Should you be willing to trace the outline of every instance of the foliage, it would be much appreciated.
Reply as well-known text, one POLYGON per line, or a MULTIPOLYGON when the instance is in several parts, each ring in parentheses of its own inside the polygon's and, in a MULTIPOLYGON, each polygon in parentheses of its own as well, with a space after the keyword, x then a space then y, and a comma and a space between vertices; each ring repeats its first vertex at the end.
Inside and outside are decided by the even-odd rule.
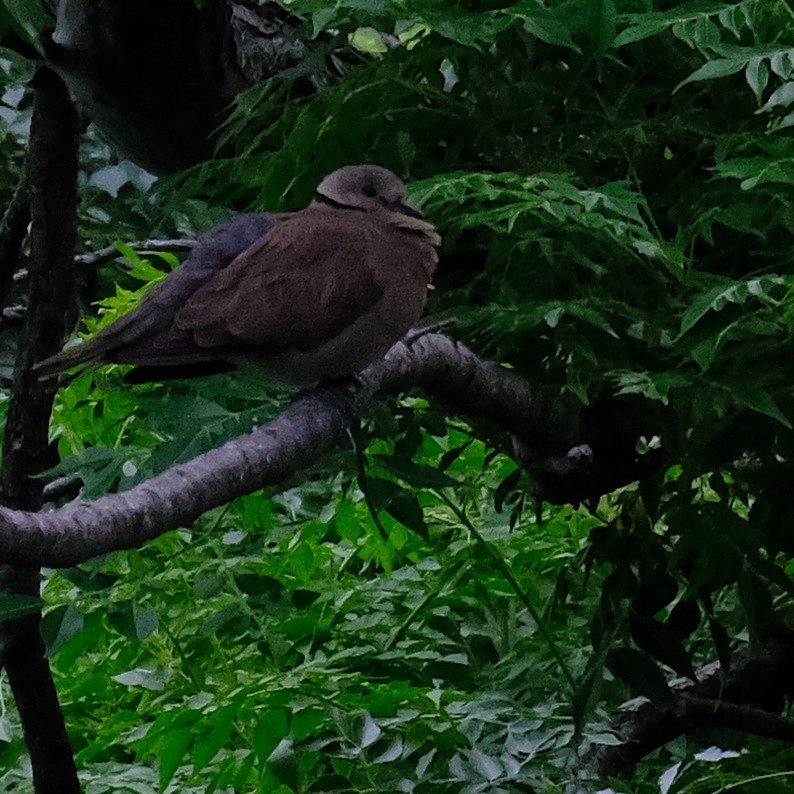
MULTIPOLYGON (((786 0, 670 2, 631 0, 377 2, 294 0, 288 8, 338 45, 339 81, 310 97, 292 92, 294 75, 281 75, 240 95, 215 160, 149 187, 93 137, 84 146, 83 246, 212 226, 230 207, 300 207, 324 173, 349 162, 377 161, 410 178, 412 195, 444 235, 444 252, 430 311, 458 318, 451 332, 533 380, 574 396, 608 436, 632 432, 658 464, 631 486, 580 508, 535 506, 524 474, 470 436, 470 429, 414 396, 379 407, 352 441, 287 491, 252 495, 146 547, 47 576, 47 640, 87 791, 561 791, 576 781, 589 746, 615 744, 606 716, 631 692, 665 703, 664 679, 728 654, 740 639, 764 637, 784 620, 792 588, 792 319, 794 13, 786 0)), ((56 473, 81 476, 86 497, 125 487, 273 416, 286 396, 243 375, 129 389, 110 368, 77 379, 61 392, 52 428, 65 460, 56 473)), ((698 757, 698 740, 679 740, 639 766, 630 782, 609 781, 614 791, 659 791, 663 791, 772 790, 790 785, 791 749, 765 740, 718 735, 725 752, 698 757)), ((131 257, 87 278, 86 295, 99 294, 105 322, 128 308, 172 263, 131 257)), ((0 756, 7 789, 24 771, 23 746, 12 711, 0 718, 0 756)))

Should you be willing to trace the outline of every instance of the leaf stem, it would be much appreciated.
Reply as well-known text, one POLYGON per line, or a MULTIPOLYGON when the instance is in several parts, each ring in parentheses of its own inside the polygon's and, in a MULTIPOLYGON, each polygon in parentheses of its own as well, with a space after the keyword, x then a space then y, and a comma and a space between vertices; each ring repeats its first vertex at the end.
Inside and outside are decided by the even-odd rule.
POLYGON ((464 510, 442 491, 434 491, 447 505, 489 556, 510 585, 537 625, 538 631, 545 642, 572 691, 576 691, 576 682, 548 628, 540 613, 532 603, 528 596, 515 578, 506 562, 485 540, 469 519, 464 510))

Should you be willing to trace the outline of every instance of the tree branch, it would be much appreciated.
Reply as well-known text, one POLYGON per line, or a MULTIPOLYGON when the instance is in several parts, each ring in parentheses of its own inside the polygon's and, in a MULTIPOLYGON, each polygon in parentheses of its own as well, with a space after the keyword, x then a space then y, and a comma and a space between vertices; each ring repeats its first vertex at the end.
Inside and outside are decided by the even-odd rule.
POLYGON ((61 567, 73 565, 102 553, 140 546, 143 542, 191 522, 206 511, 262 487, 276 484, 313 462, 339 442, 354 419, 362 414, 377 393, 397 393, 417 386, 462 413, 495 422, 521 438, 523 446, 533 449, 536 460, 565 453, 576 436, 576 423, 569 410, 511 371, 477 357, 471 350, 441 334, 427 334, 407 345, 398 342, 383 360, 365 370, 354 385, 324 385, 301 393, 272 422, 122 493, 105 496, 93 502, 74 502, 57 510, 38 513, 0 509, 0 558, 6 561, 61 567))
POLYGON ((747 705, 741 705, 720 700, 706 699, 685 695, 680 698, 678 706, 678 718, 688 731, 700 728, 724 728, 787 742, 794 742, 794 721, 747 705))
POLYGON ((617 731, 623 739, 622 744, 593 748, 588 764, 599 777, 621 774, 651 752, 685 733, 711 728, 723 728, 790 742, 794 740, 794 721, 778 716, 784 705, 784 696, 792 693, 791 667, 794 662, 794 632, 780 631, 777 635, 737 652, 728 671, 722 670, 718 664, 709 665, 705 675, 699 674, 699 683, 695 685, 686 678, 670 684, 676 692, 676 705, 673 709, 660 710, 644 698, 632 700, 632 711, 623 714, 618 721, 617 731))

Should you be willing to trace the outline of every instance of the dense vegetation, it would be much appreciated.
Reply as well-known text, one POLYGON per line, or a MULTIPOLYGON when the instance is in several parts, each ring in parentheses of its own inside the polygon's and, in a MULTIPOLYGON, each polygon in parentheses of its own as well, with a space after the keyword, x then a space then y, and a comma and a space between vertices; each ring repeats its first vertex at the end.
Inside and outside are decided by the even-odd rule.
MULTIPOLYGON (((614 789, 619 792, 789 791, 794 751, 784 741, 720 729, 678 738, 619 778, 598 781, 593 748, 618 745, 614 710, 635 693, 647 696, 663 711, 672 696, 663 681, 718 659, 727 668, 737 647, 785 638, 793 588, 794 298, 791 257, 794 225, 794 9, 787 0, 681 3, 662 0, 346 1, 295 0, 287 5, 324 44, 329 55, 240 93, 213 160, 153 183, 88 129, 81 152, 81 250, 208 229, 235 209, 302 207, 323 175, 348 162, 380 162, 410 181, 411 198, 439 228, 445 243, 429 313, 454 320, 444 331, 575 405, 596 466, 622 453, 617 490, 559 506, 537 498, 538 484, 462 419, 419 394, 381 401, 346 446, 279 491, 252 494, 152 543, 45 576, 43 630, 85 791, 176 792, 510 792, 614 789)), ((84 499, 129 486, 274 417, 289 395, 242 373, 130 388, 116 366, 82 375, 60 390, 50 427, 63 460, 51 475, 80 477, 84 499)), ((171 254, 138 254, 123 244, 119 260, 77 264, 83 299, 99 302, 99 317, 85 320, 88 333, 127 310, 178 260, 171 254)), ((11 54, 5 63, 0 191, 8 199, 20 168, 29 62, 11 54)), ((5 691, 0 724, 0 791, 27 791, 29 772, 17 716, 5 691)), ((34 40, 44 21, 4 1, 8 29, 34 40)), ((6 329, 1 373, 9 374, 14 352, 6 329)))

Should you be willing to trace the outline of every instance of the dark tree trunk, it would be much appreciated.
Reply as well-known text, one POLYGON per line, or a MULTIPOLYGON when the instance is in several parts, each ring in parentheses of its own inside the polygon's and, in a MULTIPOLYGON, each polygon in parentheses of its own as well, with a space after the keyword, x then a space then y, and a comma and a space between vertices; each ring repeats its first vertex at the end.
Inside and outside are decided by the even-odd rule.
POLYGON ((191 0, 58 0, 56 28, 47 49, 48 62, 63 77, 77 103, 120 151, 145 167, 158 172, 172 172, 213 156, 215 132, 228 114, 233 99, 240 90, 304 59, 307 49, 295 33, 298 22, 274 2, 263 6, 249 0, 212 0, 200 8, 191 0))
MULTIPOLYGON (((3 489, 6 503, 19 508, 34 510, 41 507, 42 482, 34 476, 53 464, 48 441, 48 425, 56 385, 41 383, 31 369, 34 363, 60 349, 73 310, 72 269, 76 236, 75 222, 79 120, 64 83, 49 68, 41 68, 34 79, 35 99, 27 166, 32 225, 29 269, 29 297, 24 331, 18 355, 4 441, 3 489)), ((47 794, 79 793, 79 783, 69 740, 39 630, 41 614, 37 612, 5 623, 2 628, 3 660, 21 718, 26 743, 30 755, 36 792, 47 794)), ((39 596, 39 569, 4 566, 0 570, 0 584, 7 592, 39 596)))

